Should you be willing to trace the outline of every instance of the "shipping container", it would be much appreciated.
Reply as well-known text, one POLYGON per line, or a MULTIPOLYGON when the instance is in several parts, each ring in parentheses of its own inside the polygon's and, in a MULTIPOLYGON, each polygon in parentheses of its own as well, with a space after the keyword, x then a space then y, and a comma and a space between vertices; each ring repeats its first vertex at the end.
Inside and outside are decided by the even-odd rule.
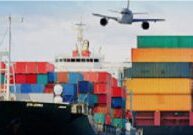
POLYGON ((81 73, 71 72, 68 74, 68 83, 77 84, 78 82, 83 80, 83 75, 81 73))
MULTIPOLYGON (((133 111, 191 111, 192 106, 191 95, 147 95, 143 94, 145 95, 133 95, 132 98, 132 107, 133 111)), ((127 98, 126 106, 126 110, 130 110, 131 106, 130 100, 131 96, 128 95, 127 98)))
POLYGON ((181 62, 177 63, 162 62, 158 63, 154 62, 154 63, 134 62, 133 64, 132 62, 132 68, 128 68, 124 70, 124 77, 127 78, 193 78, 192 65, 191 63, 185 63, 181 62))
POLYGON ((116 109, 112 109, 112 114, 113 118, 124 118, 125 114, 124 116, 125 112, 124 114, 124 108, 114 108, 116 109))
POLYGON ((93 108, 93 112, 96 113, 100 113, 107 114, 108 113, 108 109, 106 105, 104 104, 98 104, 93 108))
POLYGON ((40 74, 44 74, 48 73, 48 63, 46 62, 37 62, 37 73, 40 74))
POLYGON ((112 108, 125 108, 125 99, 124 99, 121 97, 122 98, 118 97, 114 98, 116 97, 112 98, 111 105, 112 108))
POLYGON ((94 116, 94 121, 99 124, 104 124, 105 122, 105 114, 101 113, 95 113, 94 116))
POLYGON ((36 84, 37 82, 37 75, 35 74, 28 74, 24 75, 26 76, 26 83, 29 84, 36 84))
POLYGON ((107 102, 107 95, 103 94, 99 94, 101 95, 97 95, 98 99, 98 103, 101 104, 107 104, 108 100, 107 102))
POLYGON ((33 84, 31 85, 31 89, 32 91, 30 92, 35 93, 43 93, 45 88, 46 87, 42 84, 33 84))
POLYGON ((37 63, 35 62, 26 62, 26 73, 32 74, 36 74, 37 72, 37 63))
POLYGON ((77 100, 77 96, 73 95, 63 95, 63 102, 73 103, 77 100))
POLYGON ((54 72, 55 68, 55 66, 53 64, 49 63, 48 62, 47 67, 48 72, 54 72))
POLYGON ((0 84, 4 84, 5 78, 4 74, 1 74, 0 72, 0 84))
POLYGON ((21 92, 21 84, 14 84, 16 85, 11 85, 10 88, 10 92, 13 93, 20 94, 21 92))
POLYGON ((38 74, 37 77, 37 83, 40 84, 44 84, 44 85, 48 84, 48 75, 46 74, 38 74))
POLYGON ((56 83, 57 81, 57 73, 55 72, 49 72, 48 75, 48 82, 51 83, 56 83))
POLYGON ((26 62, 16 62, 16 64, 15 62, 13 66, 14 68, 15 74, 22 74, 26 73, 27 69, 26 62))
POLYGON ((16 74, 15 77, 15 83, 18 84, 25 84, 26 82, 26 75, 24 74, 16 74))
POLYGON ((5 63, 0 61, 0 74, 3 73, 5 73, 5 71, 3 71, 6 67, 5 63))
POLYGON ((109 90, 110 92, 110 85, 107 83, 95 83, 94 86, 94 94, 106 94, 109 90))
POLYGON ((127 90, 130 94, 131 90, 134 94, 191 94, 192 88, 192 80, 190 79, 174 78, 170 79, 166 78, 162 79, 163 78, 137 78, 133 79, 129 79, 125 80, 124 84, 127 89, 127 90))
POLYGON ((193 62, 193 49, 161 49, 152 48, 148 49, 132 49, 132 62, 193 62))
POLYGON ((112 77, 111 82, 111 86, 113 87, 117 87, 118 85, 118 80, 116 78, 112 77))
POLYGON ((83 73, 84 79, 84 80, 97 83, 109 83, 111 79, 111 74, 107 72, 85 72, 83 73))
POLYGON ((66 72, 57 72, 57 83, 67 83, 68 81, 68 73, 66 72))
POLYGON ((45 86, 44 93, 54 93, 54 84, 48 84, 45 86))
POLYGON ((63 84, 63 95, 66 95, 64 96, 68 95, 73 96, 77 96, 77 85, 75 84, 63 84))
POLYGON ((120 87, 112 87, 112 95, 110 96, 115 97, 124 97, 124 89, 123 89, 120 87))
POLYGON ((89 107, 93 107, 98 101, 98 99, 96 95, 92 94, 79 94, 78 97, 78 102, 80 103, 84 103, 88 105, 89 107))
POLYGON ((22 94, 31 93, 32 91, 31 85, 29 84, 22 84, 20 88, 21 88, 21 92, 22 94))
POLYGON ((120 128, 125 128, 126 120, 127 119, 114 118, 112 120, 112 126, 114 126, 120 128))
POLYGON ((88 93, 93 92, 93 84, 91 82, 87 81, 79 81, 78 84, 78 91, 81 93, 88 93))
POLYGON ((137 39, 137 47, 140 48, 193 48, 193 36, 138 36, 137 39))

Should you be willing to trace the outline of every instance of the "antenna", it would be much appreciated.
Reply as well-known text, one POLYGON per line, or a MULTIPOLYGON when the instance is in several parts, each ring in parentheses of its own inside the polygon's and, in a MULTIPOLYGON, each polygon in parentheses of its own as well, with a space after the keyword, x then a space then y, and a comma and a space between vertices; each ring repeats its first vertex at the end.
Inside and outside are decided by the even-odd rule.
POLYGON ((127 9, 131 8, 130 7, 130 0, 128 0, 127 3, 127 9))

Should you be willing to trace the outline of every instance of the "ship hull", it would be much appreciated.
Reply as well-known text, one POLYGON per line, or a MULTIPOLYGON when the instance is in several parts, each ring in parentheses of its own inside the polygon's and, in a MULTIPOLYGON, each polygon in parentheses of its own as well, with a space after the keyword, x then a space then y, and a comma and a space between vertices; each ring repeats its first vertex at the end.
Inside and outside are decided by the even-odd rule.
POLYGON ((56 134, 61 135, 95 135, 94 131, 93 130, 88 121, 87 116, 86 116, 82 114, 72 114, 71 111, 71 107, 72 106, 68 105, 49 103, 42 103, 22 102, 18 102, 12 101, 14 102, 0 102, 0 135, 42 135, 47 134, 52 135, 56 134))

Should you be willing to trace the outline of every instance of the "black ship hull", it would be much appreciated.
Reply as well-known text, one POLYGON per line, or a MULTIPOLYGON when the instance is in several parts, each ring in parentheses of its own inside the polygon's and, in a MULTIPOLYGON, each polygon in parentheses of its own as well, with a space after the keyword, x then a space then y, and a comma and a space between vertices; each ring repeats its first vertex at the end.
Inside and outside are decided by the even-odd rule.
POLYGON ((71 111, 71 106, 69 105, 57 104, 43 103, 23 102, 18 102, 14 101, 12 102, 8 101, 10 102, 0 102, 0 135, 55 135, 95 135, 94 131, 93 130, 88 121, 87 116, 86 116, 82 114, 72 114, 71 111))

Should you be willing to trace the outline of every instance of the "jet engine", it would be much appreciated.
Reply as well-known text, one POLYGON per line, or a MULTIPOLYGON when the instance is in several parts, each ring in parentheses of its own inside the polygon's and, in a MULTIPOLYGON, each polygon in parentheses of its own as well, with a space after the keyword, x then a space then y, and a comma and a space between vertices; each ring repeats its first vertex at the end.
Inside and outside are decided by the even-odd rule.
POLYGON ((102 18, 100 21, 100 23, 102 26, 106 26, 108 24, 108 20, 106 18, 102 18))
POLYGON ((142 27, 144 30, 148 30, 150 26, 149 22, 144 22, 142 23, 142 27))

